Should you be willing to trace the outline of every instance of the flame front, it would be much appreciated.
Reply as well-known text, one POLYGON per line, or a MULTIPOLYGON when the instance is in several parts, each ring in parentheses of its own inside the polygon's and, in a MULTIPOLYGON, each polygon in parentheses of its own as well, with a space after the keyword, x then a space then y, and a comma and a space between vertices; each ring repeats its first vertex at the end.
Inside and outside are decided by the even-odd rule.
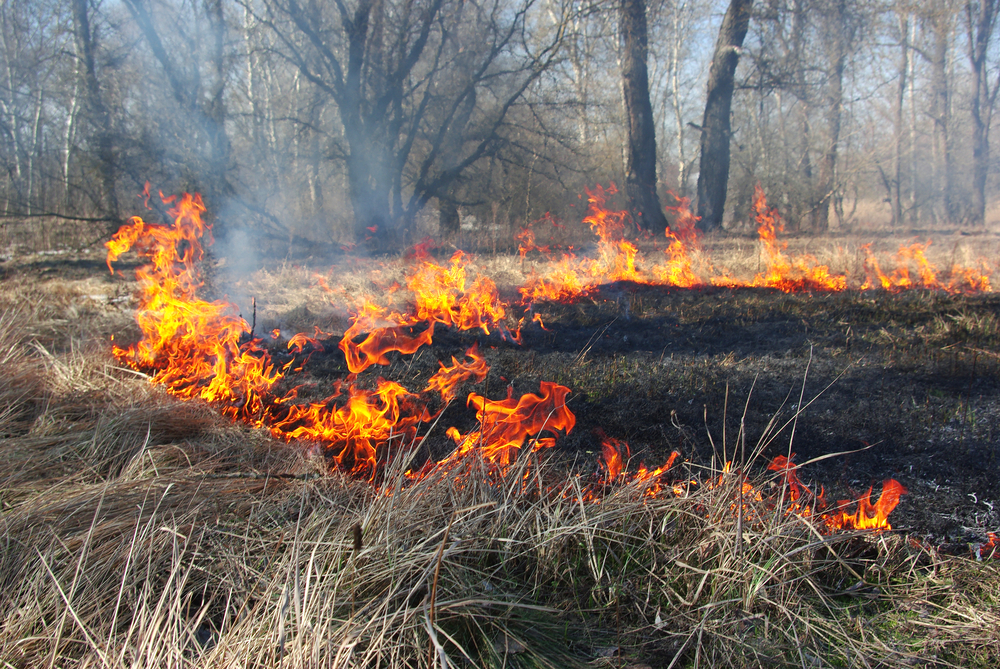
MULTIPOLYGON (((419 247, 405 284, 413 300, 400 312, 363 299, 338 344, 351 374, 332 383, 332 392, 322 401, 301 402, 295 389, 281 393, 276 389, 290 371, 300 371, 310 356, 332 350, 323 341, 331 336, 316 328, 313 335, 295 334, 286 342, 293 359, 280 367, 231 303, 200 301, 197 265, 203 256, 201 237, 211 235, 200 196, 185 195, 171 204, 172 225, 152 224, 134 217, 107 242, 109 270, 124 252, 134 249, 149 262, 137 271, 140 289, 136 319, 143 337, 129 348, 113 348, 122 363, 151 374, 153 382, 184 399, 200 398, 220 408, 224 415, 267 429, 279 438, 314 440, 326 445, 332 466, 374 479, 393 451, 417 444, 421 426, 441 415, 463 384, 483 382, 490 369, 475 344, 448 365, 441 363, 422 391, 412 392, 396 381, 377 378, 373 387, 357 377, 374 365, 387 365, 395 355, 410 355, 433 342, 435 326, 478 331, 519 341, 519 334, 507 331, 508 308, 491 278, 470 273, 471 257, 457 250, 444 265, 432 260, 426 243, 419 247)), ((758 186, 754 206, 767 269, 746 283, 716 272, 703 256, 688 201, 682 199, 671 211, 675 222, 667 231, 663 262, 650 264, 624 234, 630 222, 627 214, 607 209, 607 192, 600 188, 588 193, 589 209, 585 221, 598 237, 596 258, 580 258, 568 253, 519 288, 524 306, 548 299, 569 302, 600 289, 602 283, 625 281, 641 284, 686 287, 705 285, 763 286, 785 291, 844 291, 847 277, 833 274, 809 255, 788 257, 786 245, 777 239, 784 226, 758 186)), ((453 427, 446 430, 456 449, 439 462, 428 462, 424 469, 451 466, 474 453, 500 473, 519 459, 519 452, 545 450, 574 428, 577 419, 567 405, 570 388, 542 380, 538 392, 494 401, 472 391, 466 403, 475 410, 479 428, 463 433, 453 427)), ((739 473, 738 499, 730 510, 745 509, 747 522, 753 522, 752 505, 762 503, 820 522, 826 531, 892 529, 887 518, 907 490, 895 480, 885 481, 879 500, 871 503, 871 489, 854 502, 832 505, 802 482, 790 458, 778 455, 768 467, 780 475, 782 494, 767 499, 739 473)), ((598 504, 609 487, 642 486, 644 496, 686 495, 692 486, 720 487, 733 475, 728 464, 721 475, 703 482, 673 477, 672 469, 680 455, 675 451, 660 468, 628 470, 630 450, 626 442, 602 435, 601 473, 582 489, 583 500, 598 504)), ((962 292, 990 291, 988 274, 955 266, 946 282, 924 256, 926 245, 915 244, 899 249, 899 266, 887 276, 866 246, 866 287, 896 291, 916 287, 962 292)), ((535 246, 533 233, 523 232, 521 258, 534 249, 549 254, 549 248, 535 246)), ((556 485, 552 493, 578 494, 556 485)))
MULTIPOLYGON (((352 375, 333 384, 333 393, 320 402, 299 403, 295 389, 281 395, 275 389, 295 359, 278 369, 260 339, 254 338, 233 304, 198 300, 197 262, 204 256, 200 238, 210 232, 201 215, 206 211, 199 196, 184 195, 171 211, 172 225, 151 224, 134 217, 107 242, 109 268, 123 253, 133 248, 149 262, 137 271, 140 288, 136 319, 143 334, 139 342, 127 348, 114 347, 115 357, 131 367, 151 373, 153 382, 184 399, 199 398, 219 407, 226 416, 268 429, 279 438, 317 440, 327 445, 333 466, 372 477, 392 446, 413 444, 419 426, 437 416, 427 406, 436 394, 444 405, 452 401, 462 383, 483 381, 489 369, 475 345, 466 352, 466 361, 453 358, 450 366, 441 365, 420 393, 411 392, 397 382, 378 379, 374 391, 357 384, 356 376, 373 365, 387 365, 391 353, 410 354, 431 343, 435 324, 504 334, 505 308, 492 281, 479 275, 467 285, 467 257, 457 252, 446 267, 437 265, 422 254, 422 263, 407 282, 416 299, 411 313, 396 313, 364 300, 338 345, 352 375)), ((547 430, 554 433, 571 431, 576 419, 564 404, 569 388, 543 382, 541 394, 493 402, 473 393, 468 401, 478 409, 483 429, 468 437, 488 460, 508 463, 526 438, 547 430)), ((300 332, 289 339, 287 348, 294 354, 325 351, 318 327, 313 337, 300 332)), ((535 439, 535 449, 552 443, 552 438, 535 439)))
POLYGON ((114 356, 128 365, 151 372, 155 383, 164 385, 170 392, 185 399, 198 398, 223 405, 227 415, 254 423, 260 420, 266 398, 283 373, 272 366, 270 357, 257 340, 243 341, 249 333, 249 327, 230 303, 206 302, 197 298, 196 293, 201 284, 196 265, 204 257, 200 238, 210 230, 202 218, 205 208, 199 196, 185 194, 169 212, 174 219, 173 226, 150 224, 135 216, 107 242, 109 266, 128 249, 134 247, 151 262, 136 271, 140 287, 140 305, 135 316, 144 338, 129 348, 113 347, 114 356))

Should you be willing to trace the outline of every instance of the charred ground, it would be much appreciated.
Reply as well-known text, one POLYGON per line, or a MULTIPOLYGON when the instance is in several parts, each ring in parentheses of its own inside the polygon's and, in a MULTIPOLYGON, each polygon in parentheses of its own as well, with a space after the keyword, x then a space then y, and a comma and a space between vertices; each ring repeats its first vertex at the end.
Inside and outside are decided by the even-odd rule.
MULTIPOLYGON (((769 289, 704 287, 687 290, 622 283, 605 285, 571 304, 543 303, 534 307, 545 326, 526 325, 521 345, 495 335, 436 328, 433 345, 413 356, 393 356, 391 364, 363 375, 361 383, 383 376, 415 389, 439 367, 477 342, 491 368, 486 381, 470 389, 493 398, 536 391, 540 380, 554 381, 572 388, 569 405, 578 418, 576 430, 559 441, 553 456, 581 472, 595 470, 600 447, 598 430, 630 444, 633 462, 656 466, 677 449, 694 467, 739 458, 738 445, 749 455, 758 444, 767 443, 753 467, 763 468, 774 455, 794 452, 805 474, 832 499, 852 497, 892 476, 910 490, 893 515, 894 525, 945 543, 976 541, 1000 525, 1000 334, 1000 294, 952 295, 918 289, 894 294, 879 290, 788 294, 769 289)), ((94 254, 14 257, 3 264, 3 281, 57 293, 56 302, 67 302, 51 327, 65 327, 70 337, 115 335, 118 342, 138 335, 131 324, 128 281, 101 272, 104 265, 94 254)), ((331 383, 349 373, 335 342, 349 323, 347 311, 335 308, 326 295, 302 293, 325 270, 335 279, 344 269, 279 265, 239 284, 235 290, 256 295, 258 333, 277 325, 308 332, 315 325, 332 334, 323 350, 306 351, 303 370, 283 383, 298 386, 304 400, 328 395, 331 383), (275 281, 287 292, 270 303, 264 298, 275 281)), ((472 427, 476 414, 457 400, 441 420, 464 431, 472 427)), ((427 439, 428 457, 441 457, 452 445, 440 430, 427 439)), ((282 343, 269 346, 278 363, 289 359, 282 343)), ((513 304, 518 296, 511 289, 501 296, 513 304)), ((222 286, 209 284, 218 297, 227 296, 222 286)))

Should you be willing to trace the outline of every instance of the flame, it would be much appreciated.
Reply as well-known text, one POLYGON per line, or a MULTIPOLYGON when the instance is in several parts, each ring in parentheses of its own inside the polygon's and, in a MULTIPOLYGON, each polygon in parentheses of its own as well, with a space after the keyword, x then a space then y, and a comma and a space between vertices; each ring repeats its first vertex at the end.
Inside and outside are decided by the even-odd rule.
MULTIPOLYGON (((106 243, 108 268, 131 248, 148 262, 138 269, 139 303, 136 318, 143 337, 127 349, 114 345, 114 355, 123 363, 151 374, 152 380, 180 398, 200 398, 218 407, 224 415, 267 429, 278 438, 316 441, 324 444, 333 466, 373 480, 395 450, 413 447, 422 428, 455 399, 462 384, 482 382, 490 369, 475 344, 448 365, 442 362, 421 391, 413 392, 394 380, 379 379, 363 384, 357 376, 373 365, 388 365, 392 352, 407 356, 432 343, 435 325, 519 338, 505 329, 509 306, 500 299, 495 282, 481 274, 470 279, 471 257, 458 250, 444 266, 429 257, 430 243, 419 244, 405 284, 413 301, 400 312, 365 299, 359 303, 338 345, 351 374, 332 383, 332 392, 322 401, 301 402, 296 388, 281 394, 276 389, 294 363, 298 372, 310 356, 330 351, 324 340, 331 336, 315 327, 313 336, 298 332, 286 341, 294 359, 279 368, 232 304, 199 300, 198 262, 203 258, 202 238, 212 239, 199 195, 167 198, 173 223, 165 226, 133 218, 106 243)), ((607 190, 589 192, 587 222, 599 239, 595 259, 565 254, 545 276, 536 276, 520 289, 524 305, 543 299, 574 300, 609 281, 629 281, 654 285, 692 286, 731 280, 723 275, 699 276, 709 265, 695 258, 700 249, 693 217, 684 198, 674 209, 675 227, 666 231, 665 265, 648 265, 634 243, 622 237, 630 219, 626 213, 607 209, 607 190)), ((453 426, 445 432, 456 443, 456 450, 439 462, 428 461, 418 477, 437 467, 445 468, 475 452, 499 471, 515 462, 522 450, 538 451, 553 446, 557 437, 572 431, 577 419, 566 403, 570 388, 542 380, 538 393, 496 400, 470 392, 466 404, 475 409, 479 428, 463 434, 453 426)), ((857 500, 853 514, 842 501, 830 512, 822 490, 817 494, 802 482, 790 457, 777 456, 768 468, 780 474, 783 493, 778 501, 768 500, 742 476, 733 509, 745 509, 751 522, 754 504, 782 504, 785 512, 818 519, 829 532, 845 529, 891 529, 887 518, 907 490, 890 478, 875 505, 870 502, 871 490, 857 500)), ((777 237, 783 225, 758 188, 755 206, 769 269, 750 283, 786 290, 844 290, 846 277, 834 276, 807 256, 789 259, 777 237)), ((629 444, 602 434, 602 474, 583 490, 583 500, 598 503, 610 486, 641 485, 645 496, 683 495, 699 481, 667 480, 679 454, 675 451, 661 467, 628 471, 629 444)), ((953 268, 946 283, 923 255, 926 245, 915 244, 900 250, 901 267, 886 276, 867 248, 866 276, 888 291, 918 286, 965 291, 989 290, 988 276, 965 268, 953 268)), ((728 462, 721 475, 704 483, 709 488, 722 485, 731 474, 728 462)), ((277 341, 282 334, 276 329, 269 334, 277 341)), ((523 236, 526 249, 534 237, 523 236)))
POLYGON ((601 464, 602 468, 605 472, 605 481, 611 482, 620 477, 624 473, 625 463, 629 457, 629 448, 627 443, 604 435, 602 430, 599 435, 602 437, 602 459, 601 464))
POLYGON ((495 282, 483 275, 477 275, 471 285, 467 288, 466 268, 469 262, 468 256, 461 251, 456 251, 451 258, 449 266, 445 267, 425 259, 418 270, 407 279, 407 287, 415 296, 415 311, 414 318, 418 321, 436 322, 463 330, 480 328, 487 336, 491 332, 490 328, 502 327, 502 322, 506 316, 506 306, 499 298, 495 282))
MULTIPOLYGON (((883 489, 877 502, 872 506, 870 499, 872 488, 856 500, 856 511, 852 514, 842 509, 823 516, 829 530, 849 529, 866 530, 891 530, 891 526, 887 519, 889 515, 899 503, 900 496, 907 493, 907 489, 894 479, 888 479, 883 484, 883 489)), ((843 500, 837 503, 838 510, 853 504, 848 500, 843 500)))
POLYGON ((361 373, 373 364, 385 365, 389 364, 388 354, 395 351, 404 354, 413 354, 421 347, 432 343, 434 323, 430 323, 426 329, 414 335, 411 319, 394 312, 389 313, 386 309, 368 300, 364 299, 350 326, 345 332, 339 346, 346 358, 348 369, 355 374, 361 373), (354 341, 363 336, 360 342, 354 341))
POLYGON ((450 402, 454 399, 459 385, 472 378, 477 382, 484 380, 489 370, 488 366, 483 358, 478 354, 478 345, 474 344, 466 352, 466 356, 470 358, 472 362, 461 362, 452 357, 452 364, 449 368, 439 361, 440 369, 429 379, 425 392, 437 392, 445 403, 450 402))
MULTIPOLYGON (((229 417, 268 429, 282 439, 310 439, 325 443, 334 466, 372 477, 390 444, 412 442, 419 425, 434 418, 426 406, 431 394, 438 394, 446 405, 464 382, 484 380, 489 367, 473 345, 466 353, 467 359, 442 366, 421 393, 412 393, 397 382, 377 379, 375 391, 356 384, 355 376, 373 364, 387 364, 390 352, 409 354, 431 342, 435 322, 464 328, 481 327, 487 332, 506 315, 492 283, 479 278, 465 291, 464 258, 456 255, 447 269, 426 262, 410 282, 415 286, 428 277, 438 280, 424 296, 418 295, 415 314, 399 314, 364 300, 339 344, 352 376, 333 383, 334 392, 321 402, 299 403, 294 389, 281 396, 273 391, 293 362, 278 369, 260 339, 251 338, 249 327, 232 304, 199 300, 196 294, 201 285, 195 265, 203 258, 202 237, 209 234, 200 197, 185 194, 170 211, 172 225, 153 224, 134 217, 106 243, 108 268, 130 248, 149 261, 137 271, 140 288, 136 317, 143 337, 130 348, 113 347, 115 356, 126 365, 151 373, 153 382, 182 398, 200 398, 217 406, 229 417)), ((318 338, 327 334, 316 328, 314 337, 299 332, 288 340, 288 349, 294 354, 323 352, 326 348, 318 338)), ((497 436, 513 439, 518 429, 538 432, 541 428, 531 422, 520 428, 512 424, 519 416, 515 411, 506 429, 497 436)), ((572 415, 563 407, 554 424, 556 430, 572 428, 572 415)), ((554 394, 556 399, 564 399, 567 388, 554 394)), ((281 331, 270 333, 276 340, 281 331)))
POLYGON ((865 244, 861 248, 865 255, 864 267, 866 278, 860 289, 866 290, 878 287, 891 292, 917 288, 943 291, 953 294, 991 292, 990 274, 986 267, 978 269, 956 265, 951 268, 947 282, 939 279, 939 271, 926 257, 925 253, 931 242, 922 243, 915 242, 908 246, 901 245, 896 255, 897 267, 889 274, 883 273, 877 259, 871 251, 871 244, 865 244))
POLYGON ((758 226, 758 233, 767 262, 767 271, 754 277, 751 285, 776 288, 784 292, 819 291, 843 291, 847 286, 847 277, 842 275, 832 275, 827 266, 816 264, 815 258, 808 254, 789 259, 785 254, 787 243, 778 241, 777 234, 784 231, 784 224, 776 210, 768 207, 763 189, 758 183, 755 188, 753 205, 758 226))
POLYGON ((363 390, 352 385, 348 387, 346 404, 337 408, 332 402, 340 393, 336 393, 322 402, 299 405, 288 405, 284 418, 275 421, 271 428, 272 434, 287 439, 305 439, 322 441, 332 445, 332 458, 335 466, 356 474, 366 473, 373 477, 378 463, 378 448, 394 436, 409 440, 413 439, 418 423, 430 419, 419 398, 397 383, 379 379, 376 391, 363 390))
POLYGON ((982 543, 972 545, 973 555, 977 561, 981 561, 985 559, 996 559, 1000 558, 1000 537, 994 532, 987 532, 987 541, 982 543))
POLYGON ((538 248, 535 243, 535 234, 530 222, 528 225, 521 229, 519 233, 515 235, 515 241, 519 242, 518 251, 519 255, 523 261, 528 252, 538 248))
POLYGON ((196 265, 204 256, 199 239, 210 232, 202 217, 205 209, 200 196, 185 194, 168 213, 175 219, 173 225, 150 224, 135 216, 120 228, 106 246, 108 267, 131 247, 151 261, 136 271, 140 292, 136 320, 143 334, 142 340, 127 348, 113 347, 113 353, 121 362, 152 373, 153 382, 164 385, 173 394, 186 399, 195 398, 226 405, 223 413, 253 422, 259 419, 266 395, 283 374, 275 369, 268 354, 256 339, 243 341, 250 329, 232 305, 224 302, 206 302, 195 297, 200 285, 196 265))
POLYGON ((532 443, 532 451, 554 446, 554 437, 537 438, 544 430, 556 435, 560 430, 568 434, 575 425, 575 416, 566 405, 565 398, 570 392, 569 388, 551 382, 541 381, 540 394, 528 394, 516 399, 512 397, 510 388, 506 400, 493 401, 474 393, 468 396, 468 405, 476 408, 480 429, 463 435, 455 428, 449 428, 447 434, 456 442, 458 449, 443 462, 451 462, 467 455, 474 450, 479 451, 486 462, 503 465, 510 465, 529 436, 535 437, 532 443))

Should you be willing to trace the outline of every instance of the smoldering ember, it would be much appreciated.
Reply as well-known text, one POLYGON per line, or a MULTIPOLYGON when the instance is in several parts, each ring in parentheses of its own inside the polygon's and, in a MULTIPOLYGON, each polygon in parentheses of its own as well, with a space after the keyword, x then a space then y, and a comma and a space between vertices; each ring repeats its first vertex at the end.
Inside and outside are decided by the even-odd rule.
POLYGON ((1000 657, 1000 190, 989 138, 1000 83, 1000 2, 771 2, 540 4, 532 0, 288 1, 11 0, 0 9, 0 156, 6 166, 0 234, 0 507, 5 541, 0 563, 0 662, 13 667, 500 667, 995 666, 1000 657))

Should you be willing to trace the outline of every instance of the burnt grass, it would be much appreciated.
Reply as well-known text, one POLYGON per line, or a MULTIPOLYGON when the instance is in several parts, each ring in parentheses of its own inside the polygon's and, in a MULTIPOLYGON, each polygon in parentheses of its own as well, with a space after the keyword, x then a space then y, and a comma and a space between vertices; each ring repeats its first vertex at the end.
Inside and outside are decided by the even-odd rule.
MULTIPOLYGON (((894 528, 927 537, 935 545, 967 553, 969 544, 1000 528, 1000 294, 954 295, 920 289, 893 294, 881 290, 786 294, 771 289, 671 288, 613 283, 571 304, 545 303, 534 306, 545 326, 525 325, 521 345, 497 335, 435 327, 434 343, 411 356, 392 355, 389 366, 370 368, 358 378, 359 385, 373 387, 379 375, 417 391, 437 369, 476 342, 491 369, 484 383, 464 386, 424 441, 425 457, 442 458, 454 445, 443 433, 451 425, 465 433, 476 428, 475 412, 462 401, 469 391, 495 399, 539 391, 539 381, 553 381, 570 387, 569 405, 578 420, 574 430, 543 455, 586 477, 597 471, 602 432, 630 444, 632 470, 641 462, 655 468, 677 449, 691 469, 739 459, 741 424, 748 455, 763 438, 768 443, 749 469, 761 473, 775 455, 793 452, 803 480, 825 489, 827 500, 854 499, 874 485, 873 501, 886 478, 898 479, 909 491, 891 517, 894 528), (801 399, 805 406, 791 429, 801 399)), ((256 332, 267 332, 276 322, 309 332, 314 324, 334 334, 324 351, 309 352, 302 373, 284 381, 287 388, 298 385, 302 401, 326 398, 334 381, 349 374, 336 342, 349 323, 343 310, 331 316, 327 305, 307 303, 291 313, 260 314, 256 332)), ((95 277, 121 284, 109 276, 102 259, 49 258, 6 263, 2 276, 23 281, 95 277)), ((114 316, 116 341, 133 341, 139 334, 127 313, 114 316)), ((278 363, 289 360, 283 346, 270 345, 278 363)), ((502 289, 502 299, 514 305, 518 297, 513 288, 502 289)), ((133 263, 115 268, 130 276, 133 263)), ((121 302, 115 309, 128 312, 133 307, 121 302)))
POLYGON ((1000 296, 955 297, 920 291, 892 295, 879 291, 826 294, 787 294, 765 289, 666 290, 635 286, 607 286, 598 298, 573 305, 549 305, 542 311, 548 331, 532 330, 525 335, 524 354, 508 353, 542 379, 547 375, 575 390, 572 406, 579 419, 577 431, 562 443, 564 451, 595 450, 594 427, 629 443, 634 456, 656 465, 675 448, 694 463, 736 459, 742 422, 748 451, 761 440, 776 413, 778 427, 792 419, 800 403, 807 405, 796 421, 771 440, 756 465, 763 468, 775 455, 795 452, 798 464, 839 453, 805 466, 802 477, 824 487, 829 499, 855 498, 873 484, 877 496, 882 480, 895 477, 910 491, 891 518, 896 529, 908 529, 946 543, 972 540, 1000 522, 1000 477, 997 472, 1000 401, 997 310, 1000 296))
MULTIPOLYGON (((894 528, 923 536, 941 548, 962 552, 1000 525, 1000 318, 1000 295, 956 296, 921 290, 892 294, 880 291, 786 294, 769 289, 677 289, 618 283, 608 285, 572 304, 545 303, 534 308, 545 324, 525 326, 521 345, 494 335, 436 327, 433 344, 412 356, 394 356, 389 366, 368 369, 358 381, 365 386, 381 375, 416 391, 437 368, 476 342, 491 368, 485 382, 462 388, 494 399, 538 391, 540 381, 555 381, 572 389, 568 402, 577 419, 576 428, 545 455, 586 476, 597 471, 602 433, 629 443, 632 467, 661 465, 673 450, 679 450, 691 469, 739 459, 742 442, 748 455, 761 442, 767 445, 749 468, 761 473, 775 455, 794 453, 803 479, 825 489, 828 501, 858 497, 872 485, 874 502, 885 479, 897 478, 909 491, 891 517, 894 528)), ((329 381, 348 374, 334 340, 321 352, 312 353, 306 365, 302 398, 325 397, 329 381)), ((452 446, 441 426, 456 426, 463 432, 475 429, 475 414, 460 399, 447 408, 437 429, 425 439, 426 457, 442 457, 452 446)), ((502 296, 514 304, 516 294, 502 296)))

